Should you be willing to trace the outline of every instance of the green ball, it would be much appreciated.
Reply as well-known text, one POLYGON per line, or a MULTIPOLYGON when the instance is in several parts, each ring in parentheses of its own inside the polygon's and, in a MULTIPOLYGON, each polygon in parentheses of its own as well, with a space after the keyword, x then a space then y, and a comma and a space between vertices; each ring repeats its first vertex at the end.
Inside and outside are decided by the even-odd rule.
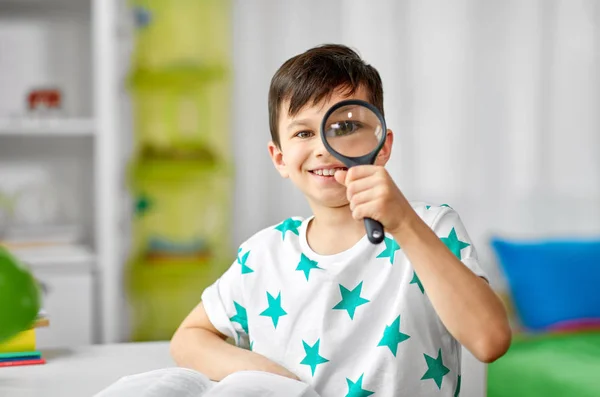
POLYGON ((0 342, 4 341, 29 328, 35 320, 39 311, 40 305, 40 293, 37 283, 29 271, 14 257, 6 250, 0 246, 0 342))

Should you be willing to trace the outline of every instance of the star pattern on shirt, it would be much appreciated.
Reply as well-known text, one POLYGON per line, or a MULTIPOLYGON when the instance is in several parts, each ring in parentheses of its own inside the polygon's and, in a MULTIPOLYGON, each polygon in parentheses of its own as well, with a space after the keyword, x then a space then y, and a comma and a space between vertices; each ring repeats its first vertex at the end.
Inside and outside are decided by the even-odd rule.
POLYGON ((348 391, 345 397, 367 397, 374 394, 374 391, 365 390, 362 385, 364 373, 363 372, 356 382, 354 382, 348 378, 346 378, 347 383, 348 387, 348 391))
POLYGON ((413 277, 409 284, 417 284, 422 294, 423 292, 424 294, 424 288, 416 272, 413 269, 413 277))
POLYGON ((441 204, 440 207, 444 207, 452 209, 452 207, 451 207, 447 204, 441 204))
POLYGON ((254 270, 250 268, 250 267, 246 265, 247 260, 250 253, 250 250, 245 253, 241 258, 240 255, 242 248, 239 248, 238 251, 237 261, 241 266, 241 272, 242 274, 246 274, 254 272, 254 270))
POLYGON ((300 259, 300 261, 297 267, 296 266, 296 271, 300 271, 304 272, 305 277, 307 281, 309 281, 310 271, 314 269, 324 270, 318 266, 318 262, 316 261, 311 260, 302 253, 300 259))
POLYGON ((396 358, 398 345, 402 342, 410 338, 410 336, 401 332, 400 329, 400 314, 390 325, 385 327, 384 334, 378 345, 379 346, 387 346, 391 351, 396 358))
POLYGON ((280 231, 282 235, 282 240, 286 239, 285 238, 286 232, 289 231, 297 235, 298 237, 299 233, 298 229, 302 223, 303 222, 299 220, 295 220, 292 218, 288 218, 281 223, 275 227, 275 229, 280 231))
MULTIPOLYGON (((374 349, 385 348, 389 350, 394 357, 400 357, 404 355, 405 350, 400 350, 400 356, 398 356, 399 345, 412 337, 401 330, 403 322, 405 331, 408 314, 404 313, 399 315, 390 323, 385 319, 373 325, 379 333, 380 340, 375 348, 373 339, 369 344, 374 349)), ((331 310, 346 310, 352 321, 358 307, 370 302, 365 296, 361 296, 363 283, 366 281, 369 287, 369 279, 356 279, 345 285, 349 286, 356 285, 353 289, 346 288, 343 284, 338 284, 340 291, 341 299, 331 310)), ((260 316, 269 317, 276 330, 282 316, 288 316, 283 321, 283 325, 288 325, 292 318, 282 305, 282 294, 287 296, 286 301, 289 305, 289 296, 285 290, 270 290, 278 293, 276 297, 263 289, 258 291, 264 299, 265 294, 268 299, 259 301, 267 304, 261 308, 260 316)), ((441 347, 436 358, 422 352, 427 368, 421 379, 429 387, 434 387, 428 381, 432 379, 440 391, 444 377, 450 373, 450 369, 444 365, 441 347)), ((312 346, 302 339, 305 356, 299 364, 309 366, 313 378, 320 365, 331 361, 320 355, 320 339, 309 338, 316 343, 312 346)), ((363 387, 365 372, 358 377, 354 377, 360 373, 350 373, 354 380, 345 377, 348 389, 346 397, 366 397, 377 393, 363 387)), ((471 245, 467 242, 459 239, 456 229, 452 227, 447 236, 439 238, 453 254, 460 260, 462 250, 471 245)), ((288 218, 273 228, 281 232, 281 241, 278 234, 271 234, 272 238, 277 238, 275 244, 284 244, 286 232, 290 231, 298 236, 302 221, 288 218)), ((230 319, 231 323, 236 323, 249 335, 248 310, 238 302, 246 304, 247 301, 232 301, 236 312, 230 319)), ((385 237, 385 248, 381 247, 376 258, 387 260, 394 265, 396 251, 401 250, 400 246, 393 238, 385 237)), ((311 271, 315 269, 328 271, 319 266, 319 262, 310 259, 300 251, 299 261, 295 270, 303 273, 307 282, 310 278, 311 271)), ((240 266, 242 275, 256 272, 248 264, 255 268, 258 257, 253 256, 252 260, 248 262, 251 249, 244 253, 242 247, 239 247, 237 257, 237 262, 240 266)), ((409 284, 415 284, 424 295, 424 288, 415 270, 409 284)), ((459 397, 461 386, 461 375, 458 375, 453 397, 459 397)), ((141 211, 145 212, 152 203, 140 201, 141 211)), ((370 314, 371 306, 367 306, 368 312, 362 313, 366 309, 361 309, 361 316, 370 314)), ((449 207, 446 203, 439 207, 425 206, 426 210, 443 207, 449 207)), ((238 338, 238 344, 242 342, 242 331, 236 332, 238 338)), ((255 340, 249 340, 249 350, 253 351, 255 340)), ((368 384, 372 388, 378 385, 371 380, 368 384)), ((293 267, 286 267, 289 273, 293 272, 293 267)), ((261 273, 263 268, 256 268, 257 274, 261 273)), ((326 307, 330 307, 331 301, 326 301, 326 307)), ((147 199, 147 196, 139 196, 138 199, 147 199)), ((256 312, 251 310, 253 321, 256 312)), ((294 361, 301 358, 299 355, 295 355, 294 361)), ((409 346, 412 342, 408 342, 404 347, 409 346)), ((268 323, 268 319, 260 320, 268 323)), ((295 244, 297 240, 290 240, 295 244)), ((341 315, 346 322, 345 315, 341 315)), ((368 295, 372 300, 374 296, 368 295)), ((383 353, 390 359, 387 353, 383 353)), ((317 282, 319 277, 317 271, 317 282)), ((403 288, 407 288, 405 283, 403 288)), ((298 339, 293 343, 298 343, 298 339)), ((337 380, 341 383, 341 379, 337 380)))
POLYGON ((459 240, 454 227, 453 227, 449 233, 448 237, 442 237, 441 240, 456 257, 460 260, 462 259, 461 252, 462 249, 470 246, 470 244, 459 240))
POLYGON ((351 319, 353 319, 355 312, 356 308, 369 302, 370 301, 360 296, 361 291, 363 282, 361 281, 353 290, 349 290, 339 283, 339 286, 342 300, 333 307, 333 310, 346 310, 348 313, 351 319))
POLYGON ((457 385, 455 390, 454 397, 458 397, 460 396, 461 382, 461 375, 458 375, 457 381, 457 385))
POLYGON ((280 317, 287 315, 287 312, 282 308, 281 303, 281 293, 280 291, 276 298, 272 296, 269 292, 267 292, 268 308, 263 311, 259 316, 264 316, 271 317, 274 327, 277 328, 278 322, 280 317))
POLYGON ((389 258, 390 263, 393 264, 394 262, 395 252, 400 249, 401 249, 397 242, 393 239, 386 236, 384 241, 386 246, 386 248, 376 257, 379 258, 389 258))
POLYGON ((427 205, 425 206, 426 210, 428 210, 432 207, 429 205, 427 205))
POLYGON ((234 301, 234 305, 236 312, 234 316, 230 318, 230 321, 239 323, 244 331, 248 334, 248 321, 247 312, 245 308, 241 305, 238 303, 234 301))
POLYGON ((441 389, 442 381, 444 376, 448 374, 451 371, 446 367, 444 366, 443 362, 441 349, 439 349, 437 359, 425 354, 424 355, 428 368, 426 372, 421 379, 422 380, 433 379, 437 385, 438 389, 441 389))
POLYGON ((302 341, 306 356, 304 358, 299 364, 310 366, 312 375, 314 378, 315 371, 318 365, 323 364, 329 362, 329 360, 319 355, 319 351, 320 339, 319 337, 313 346, 308 345, 303 339, 302 341))

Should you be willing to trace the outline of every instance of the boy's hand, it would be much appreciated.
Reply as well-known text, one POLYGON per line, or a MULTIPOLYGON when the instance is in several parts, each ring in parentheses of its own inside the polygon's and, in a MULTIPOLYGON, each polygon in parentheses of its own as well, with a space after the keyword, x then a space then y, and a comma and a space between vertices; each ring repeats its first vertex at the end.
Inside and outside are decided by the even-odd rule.
POLYGON ((347 171, 337 171, 334 176, 337 182, 347 187, 347 196, 354 219, 358 220, 366 218, 371 218, 380 222, 387 231, 393 234, 401 230, 405 223, 414 212, 411 206, 383 166, 372 165, 354 166, 347 171))

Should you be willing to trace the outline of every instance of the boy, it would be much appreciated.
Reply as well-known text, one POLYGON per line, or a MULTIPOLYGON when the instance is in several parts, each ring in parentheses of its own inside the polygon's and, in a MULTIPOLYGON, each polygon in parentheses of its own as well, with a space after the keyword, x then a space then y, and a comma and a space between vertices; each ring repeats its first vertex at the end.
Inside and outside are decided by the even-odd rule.
POLYGON ((325 45, 311 49, 285 62, 273 77, 269 93, 269 115, 272 141, 267 145, 274 165, 283 178, 289 178, 305 195, 314 215, 307 219, 291 218, 261 231, 242 244, 232 267, 202 294, 202 301, 177 329, 170 346, 177 364, 196 369, 217 381, 236 371, 253 370, 270 372, 309 383, 322 396, 366 396, 374 394, 386 396, 456 396, 460 390, 460 345, 466 346, 480 361, 491 362, 505 353, 512 339, 503 305, 486 282, 470 240, 456 212, 449 207, 409 203, 384 169, 391 153, 393 134, 390 130, 375 165, 346 168, 326 151, 319 134, 320 123, 329 106, 348 98, 367 100, 383 113, 383 93, 380 75, 351 49, 340 45, 325 45), (366 237, 363 220, 366 216, 382 222, 386 233, 384 244, 372 245, 366 237), (225 342, 226 337, 234 338, 237 347, 225 342))

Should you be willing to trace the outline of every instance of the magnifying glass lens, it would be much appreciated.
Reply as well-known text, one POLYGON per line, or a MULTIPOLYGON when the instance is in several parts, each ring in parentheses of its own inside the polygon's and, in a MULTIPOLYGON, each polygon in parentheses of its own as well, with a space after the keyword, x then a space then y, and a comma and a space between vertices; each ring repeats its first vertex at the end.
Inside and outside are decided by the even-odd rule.
POLYGON ((333 150, 346 157, 358 157, 366 155, 377 149, 381 140, 383 128, 379 118, 374 112, 366 107, 359 105, 349 105, 337 109, 326 119, 324 133, 325 138, 333 150))

